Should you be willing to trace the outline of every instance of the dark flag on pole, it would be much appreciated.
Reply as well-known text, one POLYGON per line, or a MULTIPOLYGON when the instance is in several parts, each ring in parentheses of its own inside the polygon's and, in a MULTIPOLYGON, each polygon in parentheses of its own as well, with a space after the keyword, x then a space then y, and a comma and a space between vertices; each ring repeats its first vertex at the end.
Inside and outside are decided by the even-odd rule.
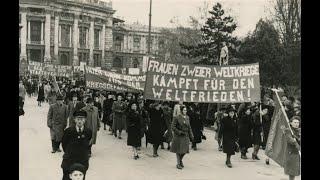
POLYGON ((269 134, 265 151, 265 154, 272 159, 282 167, 284 167, 285 163, 285 160, 288 158, 285 156, 288 156, 287 151, 287 145, 286 134, 285 134, 288 129, 291 131, 291 127, 290 127, 288 118, 286 114, 283 106, 282 106, 278 92, 275 89, 274 94, 275 109, 273 115, 269 134))

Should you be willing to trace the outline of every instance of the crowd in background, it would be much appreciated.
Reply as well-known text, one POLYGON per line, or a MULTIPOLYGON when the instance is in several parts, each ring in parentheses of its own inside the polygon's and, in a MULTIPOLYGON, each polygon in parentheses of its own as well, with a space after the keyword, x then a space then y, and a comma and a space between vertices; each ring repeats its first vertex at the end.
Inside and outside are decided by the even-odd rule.
MULTIPOLYGON (((95 90, 86 88, 83 80, 76 81, 64 78, 54 80, 53 78, 42 78, 22 77, 19 84, 19 109, 23 111, 20 115, 24 114, 23 108, 25 96, 37 96, 38 106, 41 106, 43 102, 47 102, 51 105, 55 105, 58 101, 65 105, 67 110, 66 124, 62 130, 68 127, 75 127, 73 113, 83 110, 87 112, 87 122, 91 122, 90 128, 93 134, 93 142, 90 142, 89 156, 91 156, 91 146, 95 143, 97 136, 97 132, 100 128, 100 121, 102 124, 103 130, 107 131, 116 138, 121 139, 124 131, 128 133, 127 144, 133 148, 133 159, 139 159, 139 152, 141 145, 141 138, 146 137, 146 145, 153 144, 153 157, 158 157, 158 148, 165 149, 164 145, 167 144, 167 149, 177 154, 177 168, 181 170, 184 166, 182 160, 183 156, 189 152, 189 143, 194 151, 198 150, 196 145, 207 139, 203 130, 205 126, 211 127, 216 133, 215 139, 217 140, 219 151, 226 153, 226 165, 231 168, 231 156, 240 151, 242 159, 248 159, 246 154, 249 148, 253 148, 252 159, 256 160, 260 160, 258 153, 260 148, 265 149, 271 124, 275 104, 271 92, 264 92, 262 98, 261 102, 230 104, 219 104, 210 109, 210 105, 201 103, 192 103, 145 100, 142 92, 116 92, 95 90), (59 88, 55 87, 55 82, 59 88)), ((299 120, 299 128, 301 124, 301 102, 300 98, 295 98, 282 95, 281 100, 286 112, 287 117, 290 121, 299 120)), ((53 142, 53 153, 61 151, 59 148, 59 142, 53 142)), ((269 164, 268 158, 265 163, 269 164)))

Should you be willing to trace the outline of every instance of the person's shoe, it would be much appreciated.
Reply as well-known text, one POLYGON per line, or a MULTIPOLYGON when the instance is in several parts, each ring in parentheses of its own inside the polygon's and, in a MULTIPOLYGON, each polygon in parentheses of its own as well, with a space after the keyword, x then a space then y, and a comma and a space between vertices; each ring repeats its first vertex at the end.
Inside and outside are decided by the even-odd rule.
POLYGON ((182 169, 182 166, 179 164, 176 165, 177 169, 182 169))
POLYGON ((226 162, 227 167, 232 168, 232 166, 231 162, 226 162))
POLYGON ((136 156, 134 156, 134 159, 137 160, 139 158, 136 156))
POLYGON ((256 154, 255 157, 256 160, 260 160, 260 159, 256 154))
POLYGON ((221 146, 219 146, 218 150, 221 151, 223 150, 221 146))
POLYGON ((56 153, 56 150, 52 150, 51 153, 56 153))
POLYGON ((153 154, 153 157, 158 157, 160 155, 157 154, 153 154))
POLYGON ((246 155, 244 153, 242 156, 241 154, 241 159, 248 159, 246 155))
POLYGON ((171 147, 169 146, 168 145, 167 150, 170 150, 171 147))
POLYGON ((135 156, 139 159, 140 158, 138 154, 135 156))
POLYGON ((180 165, 183 169, 184 167, 184 165, 182 161, 180 161, 180 165))
POLYGON ((266 159, 266 164, 269 165, 270 163, 269 164, 269 159, 266 159))
POLYGON ((117 137, 117 133, 114 133, 114 136, 117 137))
POLYGON ((195 151, 197 151, 197 147, 196 146, 192 149, 195 151))
POLYGON ((58 152, 61 152, 61 150, 59 149, 55 150, 58 152))
POLYGON ((118 139, 122 139, 121 135, 120 137, 119 135, 118 139))
POLYGON ((106 127, 104 127, 104 130, 106 130, 106 127))

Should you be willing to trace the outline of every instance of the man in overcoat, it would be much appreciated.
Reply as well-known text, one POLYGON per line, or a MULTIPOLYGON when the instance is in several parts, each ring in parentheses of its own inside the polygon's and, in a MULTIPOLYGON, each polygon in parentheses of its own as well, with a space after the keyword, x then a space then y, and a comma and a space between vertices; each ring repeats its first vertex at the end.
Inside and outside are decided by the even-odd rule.
POLYGON ((79 163, 86 167, 85 168, 84 176, 84 178, 89 166, 89 144, 91 140, 92 136, 92 131, 84 126, 86 120, 87 114, 85 111, 81 110, 79 111, 75 111, 73 115, 76 125, 68 128, 64 131, 64 134, 62 140, 62 147, 64 152, 63 159, 61 166, 63 170, 63 179, 61 180, 70 180, 69 175, 69 171, 70 167, 75 163, 79 163))
POLYGON ((92 138, 89 145, 89 158, 91 155, 91 149, 93 144, 96 144, 97 132, 100 128, 100 122, 98 114, 98 108, 94 106, 94 102, 92 98, 90 96, 87 100, 87 104, 82 110, 86 111, 87 115, 87 118, 85 123, 85 127, 91 130, 92 132, 92 138))
POLYGON ((47 118, 47 125, 50 129, 50 133, 52 142, 52 153, 58 152, 62 152, 61 151, 59 148, 62 138, 64 129, 65 129, 67 125, 68 111, 67 107, 64 103, 63 105, 63 98, 60 94, 57 98, 57 102, 54 104, 50 106, 47 118))
POLYGON ((73 114, 76 110, 77 106, 79 102, 78 99, 77 94, 74 93, 72 99, 72 100, 73 101, 69 102, 68 107, 68 115, 69 113, 68 117, 69 119, 68 123, 69 127, 74 126, 75 126, 75 124, 73 114))

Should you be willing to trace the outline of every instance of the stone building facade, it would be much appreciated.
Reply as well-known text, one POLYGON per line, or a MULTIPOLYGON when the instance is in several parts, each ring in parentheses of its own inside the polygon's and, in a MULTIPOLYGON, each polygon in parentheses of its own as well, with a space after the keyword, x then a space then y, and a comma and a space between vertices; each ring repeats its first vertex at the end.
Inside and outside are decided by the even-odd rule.
MULTIPOLYGON (((148 27, 138 24, 126 25, 123 20, 114 17, 115 10, 112 7, 112 1, 108 2, 96 0, 20 0, 19 23, 20 30, 19 39, 20 60, 33 61, 56 64, 78 66, 81 62, 85 62, 88 66, 99 67, 102 69, 109 69, 138 68, 142 66, 142 59, 147 53, 147 47, 148 27)), ((153 28, 151 35, 151 42, 152 44, 151 53, 154 57, 159 55, 159 50, 164 44, 161 34, 159 29, 153 28)))

